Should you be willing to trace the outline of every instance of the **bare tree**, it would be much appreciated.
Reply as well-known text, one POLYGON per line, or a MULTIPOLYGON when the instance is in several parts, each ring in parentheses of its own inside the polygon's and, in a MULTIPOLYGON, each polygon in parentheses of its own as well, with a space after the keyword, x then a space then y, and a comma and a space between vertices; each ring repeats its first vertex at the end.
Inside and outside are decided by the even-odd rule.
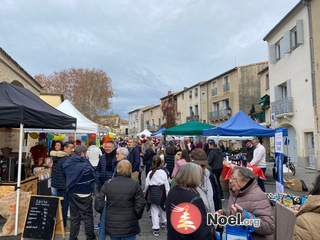
POLYGON ((43 87, 43 91, 49 93, 62 93, 66 99, 70 100, 79 111, 91 120, 95 121, 98 115, 105 114, 111 107, 110 101, 114 94, 111 83, 111 79, 103 70, 95 69, 79 69, 71 68, 71 69, 55 72, 47 76, 41 74, 34 77, 43 87))

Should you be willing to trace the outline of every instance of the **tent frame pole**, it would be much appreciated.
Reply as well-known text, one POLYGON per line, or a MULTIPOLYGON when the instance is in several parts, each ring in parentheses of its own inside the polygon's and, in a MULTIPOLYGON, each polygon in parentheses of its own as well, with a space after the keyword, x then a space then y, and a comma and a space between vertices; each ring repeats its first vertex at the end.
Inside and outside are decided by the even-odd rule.
POLYGON ((17 182, 17 186, 16 207, 15 226, 15 235, 19 234, 18 233, 19 214, 20 195, 21 176, 22 162, 22 155, 23 137, 24 132, 23 130, 24 126, 21 122, 20 127, 19 145, 18 160, 18 167, 17 182))

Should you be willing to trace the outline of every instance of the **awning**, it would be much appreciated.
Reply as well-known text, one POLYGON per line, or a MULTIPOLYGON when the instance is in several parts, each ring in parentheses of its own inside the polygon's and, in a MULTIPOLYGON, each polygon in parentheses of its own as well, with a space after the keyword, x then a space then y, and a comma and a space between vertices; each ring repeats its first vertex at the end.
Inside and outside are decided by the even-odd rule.
POLYGON ((268 102, 270 97, 270 96, 266 94, 265 96, 264 94, 263 98, 262 96, 258 103, 259 104, 264 104, 268 102))

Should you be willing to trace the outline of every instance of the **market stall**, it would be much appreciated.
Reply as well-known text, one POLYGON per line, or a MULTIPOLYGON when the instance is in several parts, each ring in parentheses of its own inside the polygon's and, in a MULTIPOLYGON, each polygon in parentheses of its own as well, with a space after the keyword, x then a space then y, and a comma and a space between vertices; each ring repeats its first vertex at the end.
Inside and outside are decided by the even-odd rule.
POLYGON ((163 135, 168 135, 191 136, 196 136, 203 135, 203 131, 204 129, 208 129, 215 128, 215 126, 213 125, 203 123, 199 122, 195 122, 189 121, 191 122, 184 123, 167 129, 162 132, 163 135))
POLYGON ((276 226, 275 239, 288 240, 292 239, 293 232, 296 221, 296 215, 301 207, 307 200, 308 196, 298 196, 290 194, 284 193, 280 194, 276 193, 266 193, 271 202, 275 207, 275 222, 276 226))
POLYGON ((206 136, 247 136, 270 137, 274 137, 275 133, 274 129, 267 128, 263 126, 256 122, 247 115, 242 111, 240 109, 240 111, 225 122, 217 127, 209 129, 204 129, 203 131, 203 135, 206 136))
POLYGON ((13 85, 7 82, 2 82, 0 85, 0 128, 6 128, 6 132, 10 132, 10 128, 19 128, 18 153, 17 151, 18 158, 17 181, 13 183, 16 190, 16 203, 14 207, 16 212, 15 217, 15 235, 17 235, 20 228, 18 225, 21 216, 19 216, 20 206, 20 191, 22 183, 21 181, 22 167, 23 139, 24 141, 24 128, 41 128, 64 129, 75 130, 77 121, 76 119, 52 107, 37 96, 27 89, 13 85))

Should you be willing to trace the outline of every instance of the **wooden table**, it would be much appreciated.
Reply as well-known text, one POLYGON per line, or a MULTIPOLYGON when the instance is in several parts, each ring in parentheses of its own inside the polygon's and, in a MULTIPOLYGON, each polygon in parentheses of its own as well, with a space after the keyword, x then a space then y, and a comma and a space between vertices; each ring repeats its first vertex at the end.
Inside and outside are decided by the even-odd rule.
MULTIPOLYGON (((38 182, 38 177, 36 176, 32 176, 28 178, 22 181, 21 180, 20 189, 27 192, 31 192, 31 194, 37 194, 38 182)), ((17 186, 17 182, 2 182, 0 185, 0 197, 4 196, 15 191, 17 186)))

